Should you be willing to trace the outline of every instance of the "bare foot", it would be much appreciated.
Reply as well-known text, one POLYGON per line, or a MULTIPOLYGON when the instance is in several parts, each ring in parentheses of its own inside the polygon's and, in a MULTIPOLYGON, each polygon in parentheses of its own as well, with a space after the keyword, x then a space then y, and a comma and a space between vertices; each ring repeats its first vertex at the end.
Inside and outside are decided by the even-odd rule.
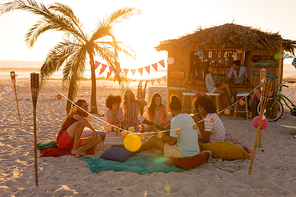
POLYGON ((80 158, 82 155, 82 157, 88 155, 86 154, 82 151, 78 149, 74 150, 71 150, 71 154, 78 158, 80 158))

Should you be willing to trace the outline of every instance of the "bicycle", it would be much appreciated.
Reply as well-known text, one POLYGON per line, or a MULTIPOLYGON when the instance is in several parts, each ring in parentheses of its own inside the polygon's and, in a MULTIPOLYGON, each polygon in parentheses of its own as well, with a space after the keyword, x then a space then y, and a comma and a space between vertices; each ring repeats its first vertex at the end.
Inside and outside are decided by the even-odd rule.
MULTIPOLYGON (((286 87, 290 87, 285 84, 290 83, 296 83, 293 81, 285 81, 277 86, 278 89, 276 93, 275 97, 269 98, 268 102, 265 109, 266 110, 264 114, 268 121, 270 122, 274 122, 281 118, 284 112, 283 105, 279 99, 283 100, 285 104, 290 110, 290 114, 294 116, 296 115, 296 105, 285 95, 280 91, 280 88, 281 86, 286 87)), ((257 106, 257 113, 260 114, 260 103, 262 102, 259 102, 257 106)))

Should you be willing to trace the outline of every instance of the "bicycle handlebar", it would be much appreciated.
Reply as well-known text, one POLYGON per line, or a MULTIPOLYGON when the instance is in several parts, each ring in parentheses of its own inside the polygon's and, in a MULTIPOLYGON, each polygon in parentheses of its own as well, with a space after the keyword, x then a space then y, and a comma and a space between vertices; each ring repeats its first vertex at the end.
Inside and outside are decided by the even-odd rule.
POLYGON ((290 87, 284 84, 288 83, 296 83, 293 81, 285 81, 283 82, 277 86, 279 88, 281 86, 288 87, 290 87))

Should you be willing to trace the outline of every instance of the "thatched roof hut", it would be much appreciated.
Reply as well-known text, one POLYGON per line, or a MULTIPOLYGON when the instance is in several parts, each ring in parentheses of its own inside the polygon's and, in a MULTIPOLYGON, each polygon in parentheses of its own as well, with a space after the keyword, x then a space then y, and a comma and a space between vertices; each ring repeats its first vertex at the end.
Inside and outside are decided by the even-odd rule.
POLYGON ((184 91, 189 92, 193 91, 208 92, 204 83, 205 71, 209 64, 214 68, 213 77, 218 82, 224 80, 231 67, 234 60, 240 60, 247 69, 249 76, 246 82, 236 85, 229 83, 231 93, 240 92, 251 92, 260 82, 259 72, 264 67, 267 72, 267 77, 269 77, 273 85, 272 90, 275 90, 277 85, 282 82, 283 72, 283 59, 274 58, 278 55, 281 55, 285 51, 295 56, 294 51, 296 47, 296 41, 285 39, 278 33, 265 32, 251 27, 239 25, 231 23, 228 23, 223 25, 210 27, 205 29, 199 28, 194 33, 185 35, 177 39, 171 39, 160 42, 160 44, 154 48, 158 51, 168 51, 168 59, 174 60, 168 65, 167 72, 167 85, 169 89, 169 94, 176 94, 181 98, 184 91), (260 56, 260 60, 253 60, 253 56, 260 56), (201 56, 197 51, 202 51, 201 56))
POLYGON ((223 25, 210 27, 210 28, 203 29, 199 27, 196 32, 183 36, 178 39, 172 39, 163 41, 156 47, 155 47, 158 52, 164 50, 168 51, 173 50, 182 50, 203 49, 201 50, 210 49, 239 48, 243 50, 269 50, 273 49, 277 50, 278 46, 282 46, 284 50, 294 55, 294 50, 296 47, 296 41, 285 39, 282 38, 279 32, 275 33, 261 31, 260 29, 256 29, 251 27, 244 26, 231 23, 228 23, 223 25))

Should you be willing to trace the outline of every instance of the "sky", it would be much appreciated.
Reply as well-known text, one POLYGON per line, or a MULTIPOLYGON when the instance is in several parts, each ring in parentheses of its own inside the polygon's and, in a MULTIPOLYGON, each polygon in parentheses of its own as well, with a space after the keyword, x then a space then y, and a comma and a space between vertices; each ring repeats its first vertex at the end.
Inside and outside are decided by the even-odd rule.
MULTIPOLYGON (((158 52, 153 48, 158 45, 160 41, 178 38, 189 33, 193 33, 199 27, 205 28, 233 22, 236 24, 249 26, 273 33, 279 32, 284 39, 289 39, 296 40, 296 26, 294 25, 296 0, 247 0, 177 0, 112 0, 59 0, 58 2, 66 4, 71 7, 82 23, 84 31, 90 33, 95 29, 97 21, 105 17, 114 11, 121 8, 128 7, 137 7, 142 13, 131 18, 115 26, 114 32, 117 39, 123 42, 136 51, 137 60, 120 55, 121 68, 136 68, 146 66, 167 58, 166 52, 158 52)), ((25 45, 24 40, 24 36, 29 29, 38 19, 38 17, 30 13, 18 10, 0 15, 0 60, 15 60, 44 61, 49 50, 60 42, 63 34, 59 32, 48 32, 40 36, 32 49, 28 49, 25 45)), ((58 1, 46 0, 37 1, 47 5, 58 1)), ((0 0, 0 5, 9 1, 6 0, 0 0)), ((101 61, 97 57, 96 60, 101 61)))

